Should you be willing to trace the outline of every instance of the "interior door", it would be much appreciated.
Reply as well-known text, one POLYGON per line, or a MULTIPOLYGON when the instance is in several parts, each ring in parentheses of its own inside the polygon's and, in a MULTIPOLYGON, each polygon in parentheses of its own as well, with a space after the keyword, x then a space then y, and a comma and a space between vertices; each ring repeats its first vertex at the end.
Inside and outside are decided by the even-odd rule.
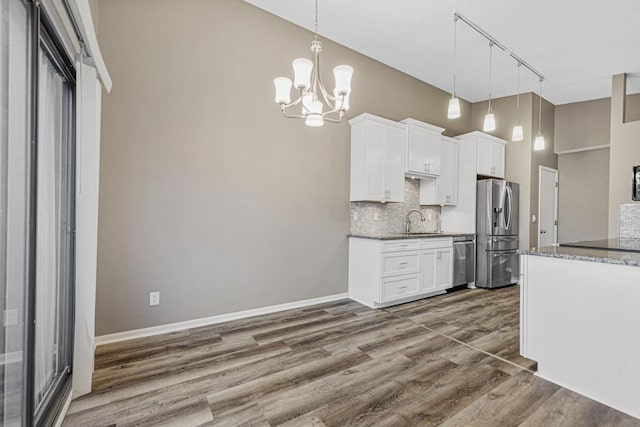
POLYGON ((541 166, 539 177, 539 204, 538 227, 538 247, 543 247, 550 246, 557 243, 557 190, 558 172, 557 170, 541 166))

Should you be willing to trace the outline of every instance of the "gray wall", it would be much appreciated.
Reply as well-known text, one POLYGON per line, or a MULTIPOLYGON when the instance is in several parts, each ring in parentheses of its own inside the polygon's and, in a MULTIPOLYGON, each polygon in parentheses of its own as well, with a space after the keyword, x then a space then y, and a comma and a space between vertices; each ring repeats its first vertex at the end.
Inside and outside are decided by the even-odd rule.
MULTIPOLYGON (((609 148, 560 155, 558 160, 559 178, 559 223, 558 228, 559 242, 605 238, 608 234, 609 155, 609 148)), ((555 152, 570 150, 586 149, 609 144, 610 138, 611 98, 560 105, 555 107, 555 152)))
POLYGON ((555 149, 558 153, 569 150, 580 149, 609 144, 610 132, 611 98, 605 98, 596 100, 560 105, 555 107, 555 149))
POLYGON ((609 152, 609 148, 575 153, 558 155, 559 185, 559 225, 558 229, 559 243, 582 240, 593 240, 606 238, 608 234, 609 152))
MULTIPOLYGON (((112 0, 99 2, 99 42, 114 83, 112 94, 103 96, 96 333, 100 335, 340 293, 347 291, 347 233, 349 229, 349 128, 347 122, 312 130, 299 121, 284 119, 273 101, 273 77, 292 74, 291 62, 295 57, 307 56, 311 33, 239 0, 112 0), (161 291, 161 305, 149 308, 148 292, 161 291)), ((448 94, 349 49, 324 40, 323 73, 342 62, 354 66, 351 118, 365 111, 395 120, 410 117, 447 128, 449 136, 470 131, 471 106, 463 101, 461 118, 452 122, 446 119, 448 94)))
POLYGON ((619 204, 633 203, 631 182, 633 166, 640 165, 640 121, 624 123, 625 75, 621 74, 613 76, 612 83, 611 113, 610 146, 609 189, 609 226, 608 231, 610 237, 617 237, 619 233, 619 204))

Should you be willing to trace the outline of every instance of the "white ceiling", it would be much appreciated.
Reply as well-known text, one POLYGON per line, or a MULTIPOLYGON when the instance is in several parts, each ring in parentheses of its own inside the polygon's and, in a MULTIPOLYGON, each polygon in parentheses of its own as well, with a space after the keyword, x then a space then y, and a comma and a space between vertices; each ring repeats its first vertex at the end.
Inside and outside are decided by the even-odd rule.
MULTIPOLYGON (((451 91, 453 46, 453 12, 457 11, 473 21, 503 44, 511 48, 546 77, 543 87, 543 96, 556 105, 606 97, 611 95, 611 76, 619 73, 640 71, 640 0, 407 0, 319 0, 319 34, 447 91, 451 91)), ((458 29, 457 93, 463 98, 475 102, 487 99, 489 90, 488 42, 459 20, 458 29)), ((313 29, 314 0, 244 0, 307 29, 313 29)), ((508 55, 494 48, 492 97, 496 98, 516 94, 516 63, 508 55)), ((538 78, 522 68, 521 92, 538 91, 538 78)))

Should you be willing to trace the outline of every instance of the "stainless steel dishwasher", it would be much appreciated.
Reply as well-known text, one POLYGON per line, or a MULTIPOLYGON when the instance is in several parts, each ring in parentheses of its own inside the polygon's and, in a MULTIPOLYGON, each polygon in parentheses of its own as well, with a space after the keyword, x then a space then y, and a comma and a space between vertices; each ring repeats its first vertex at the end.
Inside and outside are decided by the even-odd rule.
POLYGON ((466 235, 462 236, 453 236, 453 249, 454 253, 453 262, 453 286, 457 286, 467 284, 475 284, 475 235, 466 235))

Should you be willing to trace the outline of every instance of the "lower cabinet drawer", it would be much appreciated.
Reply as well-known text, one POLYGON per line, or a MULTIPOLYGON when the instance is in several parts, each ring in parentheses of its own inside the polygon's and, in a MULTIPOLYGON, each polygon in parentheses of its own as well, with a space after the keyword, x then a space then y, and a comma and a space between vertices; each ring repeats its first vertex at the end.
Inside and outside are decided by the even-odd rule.
POLYGON ((380 302, 387 302, 417 294, 419 291, 419 283, 420 277, 419 273, 414 275, 407 275, 390 277, 382 279, 381 300, 380 302))
POLYGON ((420 251, 406 251, 404 252, 398 252, 384 253, 382 256, 382 276, 384 277, 393 275, 415 273, 420 273, 420 251))

